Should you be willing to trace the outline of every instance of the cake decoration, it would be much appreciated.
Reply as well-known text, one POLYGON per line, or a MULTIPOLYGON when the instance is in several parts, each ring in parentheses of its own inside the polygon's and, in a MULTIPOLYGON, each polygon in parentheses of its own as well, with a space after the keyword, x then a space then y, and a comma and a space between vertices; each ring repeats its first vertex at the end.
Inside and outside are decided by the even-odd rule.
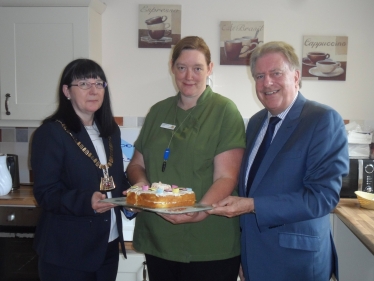
POLYGON ((191 188, 187 188, 179 187, 176 185, 170 185, 159 182, 157 183, 152 183, 151 187, 147 189, 148 186, 138 187, 140 186, 133 186, 128 190, 127 195, 127 203, 129 204, 152 208, 160 208, 181 207, 194 206, 196 199, 195 194, 191 188))

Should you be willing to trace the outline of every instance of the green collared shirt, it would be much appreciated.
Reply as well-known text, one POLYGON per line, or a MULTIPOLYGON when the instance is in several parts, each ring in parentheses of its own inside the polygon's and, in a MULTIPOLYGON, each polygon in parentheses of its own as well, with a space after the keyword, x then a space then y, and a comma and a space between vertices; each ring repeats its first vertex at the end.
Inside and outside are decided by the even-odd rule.
MULTIPOLYGON (((215 156, 225 151, 237 148, 245 148, 245 132, 243 120, 235 104, 227 98, 214 93, 208 85, 203 94, 199 97, 196 107, 186 111, 176 106, 181 93, 155 104, 151 109, 146 118, 143 127, 135 144, 136 149, 143 155, 148 179, 151 183, 160 182, 177 185, 183 187, 191 187, 196 194, 197 202, 201 199, 213 183, 214 161, 215 156), (164 152, 168 145, 170 141, 170 154, 165 171, 162 173, 162 167, 164 152), (176 126, 175 131, 160 127, 162 123, 176 126)), ((239 241, 240 237, 239 218, 229 218, 212 215, 200 222, 174 225, 154 213, 142 212, 137 215, 133 244, 136 250, 159 257, 170 260, 182 262, 217 260, 231 258, 240 254, 239 241)), ((233 194, 237 194, 236 189, 233 194)))

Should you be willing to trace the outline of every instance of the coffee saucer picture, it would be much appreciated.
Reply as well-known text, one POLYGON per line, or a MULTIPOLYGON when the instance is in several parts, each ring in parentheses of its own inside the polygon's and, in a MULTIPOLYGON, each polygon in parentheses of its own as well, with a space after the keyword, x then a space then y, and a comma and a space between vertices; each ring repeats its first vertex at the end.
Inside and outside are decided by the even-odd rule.
MULTIPOLYGON (((317 64, 313 62, 308 58, 306 57, 302 59, 302 64, 309 66, 311 66, 315 67, 316 65, 317 64)), ((325 59, 327 61, 332 59, 325 59)))
POLYGON ((143 4, 139 4, 138 40, 138 48, 170 48, 178 42, 181 38, 181 5, 165 5, 143 4))
POLYGON ((162 43, 160 44, 170 43, 172 42, 172 38, 170 37, 163 37, 159 39, 154 39, 149 36, 142 36, 140 40, 143 42, 146 42, 150 44, 155 44, 162 43))
POLYGON ((314 63, 308 58, 306 57, 302 59, 302 64, 309 66, 314 66, 315 67, 316 66, 315 63, 314 63))
POLYGON ((324 73, 317 69, 319 68, 316 67, 312 67, 314 68, 309 69, 309 73, 315 76, 324 77, 333 77, 338 76, 344 73, 344 72, 343 68, 340 67, 335 69, 335 70, 329 73, 324 73))

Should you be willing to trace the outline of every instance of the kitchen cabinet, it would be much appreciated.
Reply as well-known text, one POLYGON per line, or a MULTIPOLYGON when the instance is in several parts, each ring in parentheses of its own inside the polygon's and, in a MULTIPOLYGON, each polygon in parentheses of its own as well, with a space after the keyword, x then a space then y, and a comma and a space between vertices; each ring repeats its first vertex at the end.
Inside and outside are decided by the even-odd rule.
POLYGON ((146 272, 146 267, 144 268, 145 257, 144 254, 138 253, 132 250, 127 250, 127 259, 124 258, 122 254, 120 254, 119 261, 118 271, 116 281, 138 281, 149 280, 148 276, 146 272), (143 275, 145 273, 146 277, 144 279, 143 275))
POLYGON ((339 274, 340 276, 339 281, 350 281, 354 280, 367 281, 374 281, 374 255, 365 246, 339 218, 334 214, 334 240, 338 255, 339 265, 339 274))
MULTIPOLYGON (((0 9, 0 98, 1 106, 0 125, 8 125, 4 120, 42 120, 56 110, 58 98, 58 85, 60 76, 63 69, 71 60, 78 58, 90 58, 101 64, 101 15, 105 9, 106 5, 97 0, 89 1, 77 0, 75 4, 82 3, 83 7, 10 7, 2 5, 0 9)), ((28 2, 23 0, 17 2, 28 2)))

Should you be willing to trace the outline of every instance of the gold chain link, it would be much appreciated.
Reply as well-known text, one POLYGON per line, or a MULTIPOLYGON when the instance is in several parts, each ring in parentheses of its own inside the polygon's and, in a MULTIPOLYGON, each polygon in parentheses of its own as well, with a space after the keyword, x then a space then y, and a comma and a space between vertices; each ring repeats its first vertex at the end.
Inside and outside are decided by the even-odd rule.
POLYGON ((109 142, 109 149, 110 153, 109 160, 107 164, 101 164, 99 160, 93 156, 91 152, 77 139, 75 138, 71 132, 67 129, 66 125, 59 120, 56 120, 56 122, 59 122, 65 131, 71 136, 74 141, 82 151, 85 155, 86 155, 92 160, 96 167, 97 167, 100 169, 108 168, 112 166, 113 162, 113 147, 111 139, 110 135, 108 138, 109 142))

